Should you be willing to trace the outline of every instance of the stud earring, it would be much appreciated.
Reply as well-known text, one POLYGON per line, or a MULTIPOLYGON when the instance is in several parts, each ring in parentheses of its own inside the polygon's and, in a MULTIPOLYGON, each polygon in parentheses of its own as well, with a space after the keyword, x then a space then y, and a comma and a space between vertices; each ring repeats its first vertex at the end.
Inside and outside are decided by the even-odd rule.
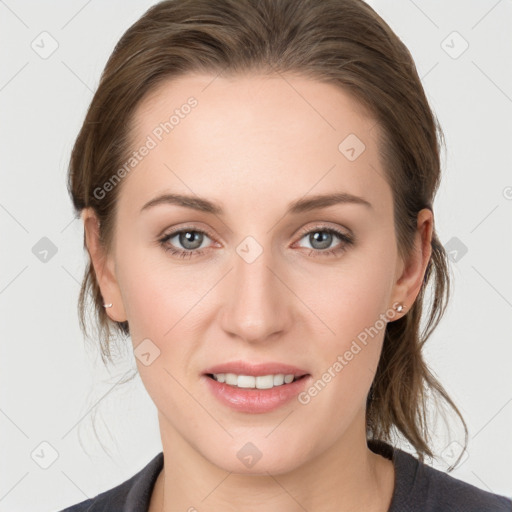
POLYGON ((109 304, 104 304, 103 307, 108 308, 112 307, 113 304, 111 303, 109 304))
POLYGON ((402 311, 405 307, 405 305, 399 304, 397 304, 399 305, 395 307, 395 310, 398 312, 402 312, 402 311))

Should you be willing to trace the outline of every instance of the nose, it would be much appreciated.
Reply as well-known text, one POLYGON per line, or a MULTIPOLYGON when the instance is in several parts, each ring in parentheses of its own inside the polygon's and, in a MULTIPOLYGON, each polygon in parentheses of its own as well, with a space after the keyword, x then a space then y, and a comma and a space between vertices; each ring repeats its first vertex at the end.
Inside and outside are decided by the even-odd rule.
POLYGON ((250 244, 240 247, 233 257, 233 269, 224 281, 224 292, 227 298, 222 316, 222 328, 230 335, 249 342, 263 342, 269 339, 275 340, 277 336, 281 335, 290 327, 292 314, 290 310, 293 294, 285 285, 286 279, 284 272, 272 258, 270 250, 263 250, 253 261, 254 251, 261 251, 256 244, 250 244))

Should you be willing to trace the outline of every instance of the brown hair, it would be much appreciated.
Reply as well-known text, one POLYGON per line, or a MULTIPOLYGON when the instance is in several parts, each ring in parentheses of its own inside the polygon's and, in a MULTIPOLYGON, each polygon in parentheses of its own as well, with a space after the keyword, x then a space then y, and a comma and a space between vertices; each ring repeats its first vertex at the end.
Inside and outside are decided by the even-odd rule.
MULTIPOLYGON (((72 151, 68 180, 68 187, 77 215, 84 208, 92 206, 100 222, 100 239, 108 253, 113 239, 116 202, 122 183, 99 199, 94 192, 103 186, 130 156, 129 133, 135 108, 147 94, 164 81, 191 72, 238 75, 247 73, 294 74, 337 85, 355 98, 373 115, 381 129, 379 148, 387 180, 393 192, 395 229, 400 256, 406 259, 412 249, 419 210, 431 207, 440 182, 440 141, 444 142, 442 131, 429 105, 410 52, 398 37, 370 6, 359 0, 167 0, 154 5, 121 37, 108 61, 72 151)), ((367 439, 391 440, 392 428, 397 429, 416 450, 422 462, 425 454, 432 458, 427 417, 427 399, 430 392, 446 401, 458 415, 464 426, 467 446, 468 431, 462 415, 424 361, 421 349, 445 312, 450 292, 449 263, 434 227, 432 239, 432 253, 418 297, 406 315, 387 324, 381 357, 367 402, 367 439), (430 283, 433 288, 433 298, 424 330, 420 332, 425 290, 430 283)), ((94 304, 103 362, 111 359, 112 326, 117 334, 129 335, 128 322, 114 323, 107 316, 93 268, 89 259, 78 302, 81 327, 86 336, 86 299, 90 292, 94 304)))

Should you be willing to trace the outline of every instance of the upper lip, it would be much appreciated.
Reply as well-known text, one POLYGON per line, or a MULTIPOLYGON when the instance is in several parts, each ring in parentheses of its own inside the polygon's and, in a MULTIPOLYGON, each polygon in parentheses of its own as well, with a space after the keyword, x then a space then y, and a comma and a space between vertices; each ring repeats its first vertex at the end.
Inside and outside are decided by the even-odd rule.
POLYGON ((296 378, 309 374, 304 370, 294 366, 277 362, 270 362, 258 364, 254 364, 240 360, 219 364, 208 368, 202 373, 207 374, 231 373, 239 375, 256 376, 261 376, 273 374, 283 374, 288 375, 293 374, 296 378))

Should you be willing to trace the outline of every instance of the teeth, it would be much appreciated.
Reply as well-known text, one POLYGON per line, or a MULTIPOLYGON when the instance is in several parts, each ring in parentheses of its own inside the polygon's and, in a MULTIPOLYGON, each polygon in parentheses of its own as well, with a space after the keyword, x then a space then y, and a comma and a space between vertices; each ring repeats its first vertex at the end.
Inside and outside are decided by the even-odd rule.
POLYGON ((218 374, 213 374, 214 379, 219 382, 238 387, 243 388, 271 389, 270 388, 293 382, 296 377, 292 374, 281 374, 258 376, 237 375, 232 373, 220 373, 218 374))

